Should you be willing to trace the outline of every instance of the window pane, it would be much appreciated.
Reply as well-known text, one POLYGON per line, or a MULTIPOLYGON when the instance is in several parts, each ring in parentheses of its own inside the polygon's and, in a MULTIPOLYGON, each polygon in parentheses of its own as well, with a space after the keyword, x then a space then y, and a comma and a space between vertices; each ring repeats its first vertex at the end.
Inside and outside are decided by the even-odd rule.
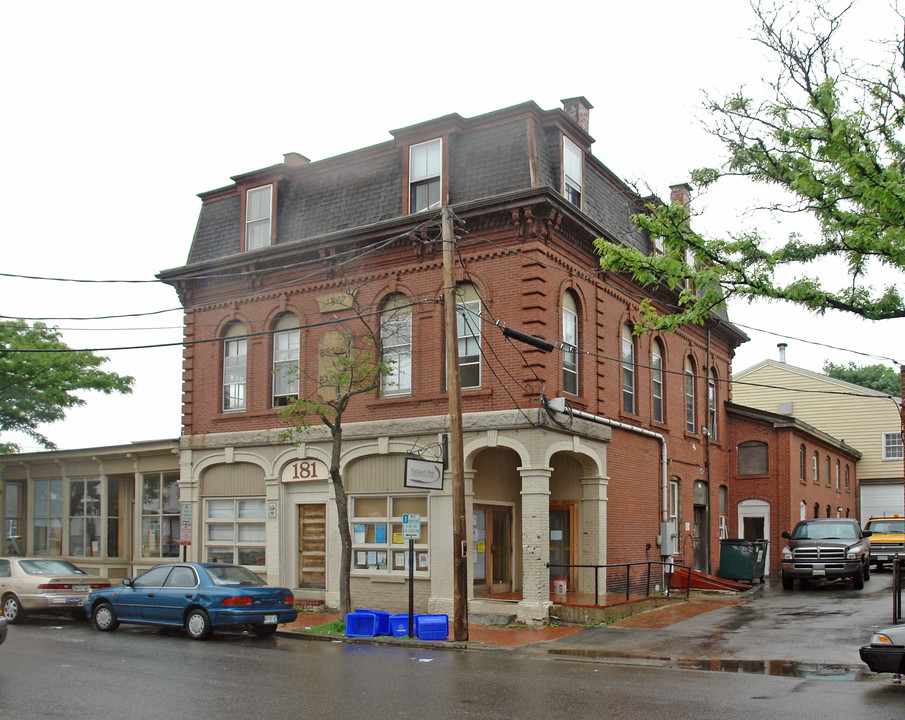
POLYGON ((243 542, 261 542, 265 541, 265 523, 245 523, 237 525, 238 531, 238 541, 243 542))
POLYGON ((235 504, 233 500, 209 500, 207 503, 208 510, 207 517, 213 519, 234 519, 235 504))
POLYGON ((353 516, 358 517, 387 517, 387 500, 384 496, 377 498, 353 498, 353 505, 354 509, 353 516))
POLYGON ((238 516, 241 519, 265 519, 265 499, 258 499, 238 500, 239 509, 238 516))
POLYGON ((234 524, 214 524, 212 523, 207 525, 208 529, 207 536, 208 540, 217 541, 234 541, 234 524))
POLYGON ((265 563, 265 551, 263 547, 256 547, 254 548, 240 548, 237 550, 239 559, 238 563, 242 565, 252 565, 263 566, 265 563))
POLYGON ((427 497, 397 497, 392 499, 393 517, 400 517, 405 514, 418 514, 425 518, 427 514, 427 497))

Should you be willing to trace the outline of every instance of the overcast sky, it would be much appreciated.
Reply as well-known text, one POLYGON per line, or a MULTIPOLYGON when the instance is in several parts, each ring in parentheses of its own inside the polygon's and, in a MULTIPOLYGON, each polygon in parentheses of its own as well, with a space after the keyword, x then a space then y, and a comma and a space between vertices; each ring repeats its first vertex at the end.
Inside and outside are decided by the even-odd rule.
MULTIPOLYGON (((753 14, 744 0, 653 0, 643 3, 472 1, 433 6, 420 2, 346 3, 194 1, 140 3, 51 1, 38 3, 4 3, 0 9, 0 53, 4 130, 0 138, 4 219, 2 273, 93 280, 152 280, 157 272, 185 264, 200 207, 198 193, 230 184, 230 176, 279 163, 286 152, 296 151, 315 161, 391 139, 389 131, 454 112, 468 118, 532 99, 545 110, 560 107, 562 98, 584 95, 593 105, 590 123, 594 154, 621 178, 646 185, 667 200, 671 184, 688 181, 690 169, 718 164, 720 148, 700 127, 702 90, 721 95, 744 83, 755 86, 769 70, 760 47, 750 40, 753 14)), ((156 284, 90 284, 0 277, 0 315, 46 320, 64 329, 64 339, 75 348, 114 348, 171 343, 172 347, 111 351, 106 369, 137 377, 133 395, 109 398, 93 393, 62 422, 43 430, 62 448, 90 447, 176 437, 180 434, 181 316, 179 304, 173 289, 156 284), (133 318, 74 320, 133 313, 133 318)), ((901 322, 873 324, 836 315, 821 320, 786 305, 731 306, 731 317, 751 338, 733 362, 736 371, 777 355, 777 342, 788 342, 788 362, 819 372, 824 361, 867 363, 890 357, 903 361, 901 322)), ((902 31, 885 0, 860 0, 848 23, 850 45, 902 31)), ((744 193, 722 193, 696 199, 702 229, 736 221, 750 200, 744 193)), ((9 435, 28 451, 38 450, 33 441, 9 435)))

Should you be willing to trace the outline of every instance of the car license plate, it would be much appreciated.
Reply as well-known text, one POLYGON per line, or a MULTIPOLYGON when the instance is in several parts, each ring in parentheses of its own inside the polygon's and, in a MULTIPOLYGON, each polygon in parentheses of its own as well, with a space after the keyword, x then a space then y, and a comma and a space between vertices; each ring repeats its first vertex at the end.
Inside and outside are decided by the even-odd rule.
POLYGON ((274 614, 268 614, 264 616, 264 624, 276 624, 278 621, 278 616, 274 614))
POLYGON ((74 585, 73 587, 73 591, 79 593, 86 593, 89 591, 89 587, 86 585, 74 585))
POLYGON ((877 560, 882 561, 886 561, 888 560, 888 556, 886 555, 878 555, 877 558, 877 560))
POLYGON ((812 575, 815 576, 825 576, 825 569, 816 569, 816 568, 812 570, 812 575))

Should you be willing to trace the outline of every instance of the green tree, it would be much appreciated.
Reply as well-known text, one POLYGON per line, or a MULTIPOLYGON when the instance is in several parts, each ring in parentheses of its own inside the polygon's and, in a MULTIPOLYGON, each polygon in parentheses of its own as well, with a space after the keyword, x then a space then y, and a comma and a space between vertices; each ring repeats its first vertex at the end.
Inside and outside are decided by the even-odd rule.
POLYGON ((828 376, 882 392, 898 398, 902 394, 901 374, 893 368, 882 364, 875 364, 859 366, 850 361, 847 365, 835 364, 827 360, 823 366, 823 371, 828 376))
MULTIPOLYGON (((32 326, 21 321, 0 323, 0 432, 22 432, 44 447, 52 450, 55 444, 38 430, 40 425, 59 421, 64 418, 67 409, 85 404, 85 400, 75 393, 82 390, 95 390, 106 394, 131 392, 134 378, 99 369, 109 359, 87 351, 72 350, 64 343, 58 330, 37 322, 32 326)), ((0 455, 17 452, 19 448, 15 443, 0 443, 0 455)))
POLYGON ((309 432, 318 422, 327 428, 332 440, 329 473, 334 490, 338 527, 341 543, 339 602, 339 614, 344 618, 351 610, 351 595, 350 582, 352 559, 352 541, 350 529, 348 499, 340 466, 343 438, 343 415, 353 397, 378 391, 384 378, 392 372, 391 364, 383 359, 378 328, 370 326, 356 305, 357 319, 355 327, 348 323, 341 324, 338 331, 327 332, 319 347, 320 364, 315 374, 300 367, 299 374, 317 389, 309 396, 290 399, 289 403, 280 413, 290 426, 281 438, 285 440, 292 440, 309 432))
POLYGON ((799 4, 768 4, 757 0, 751 3, 757 23, 755 38, 775 61, 778 73, 756 96, 744 87, 721 100, 705 99, 705 128, 721 142, 728 158, 721 167, 693 170, 691 179, 698 188, 708 188, 724 178, 735 175, 782 191, 782 200, 762 207, 772 213, 805 214, 816 220, 820 231, 811 239, 795 232, 777 246, 758 230, 717 238, 706 237, 692 230, 689 206, 652 203, 633 220, 653 240, 662 241, 663 252, 647 254, 603 240, 596 241, 603 269, 627 273, 644 286, 673 289, 676 295, 669 306, 644 300, 642 309, 647 327, 671 329, 686 323, 700 323, 732 298, 765 298, 792 302, 821 314, 831 308, 875 320, 905 317, 905 301, 894 284, 875 289, 870 283, 871 271, 883 266, 899 273, 905 268, 905 149, 901 136, 905 119, 905 96, 902 89, 902 41, 886 43, 888 56, 882 65, 845 60, 837 46, 839 30, 851 3, 834 12, 823 0, 810 0, 810 16, 798 15, 799 4), (815 260, 839 260, 845 268, 846 279, 833 287, 824 267, 815 260))

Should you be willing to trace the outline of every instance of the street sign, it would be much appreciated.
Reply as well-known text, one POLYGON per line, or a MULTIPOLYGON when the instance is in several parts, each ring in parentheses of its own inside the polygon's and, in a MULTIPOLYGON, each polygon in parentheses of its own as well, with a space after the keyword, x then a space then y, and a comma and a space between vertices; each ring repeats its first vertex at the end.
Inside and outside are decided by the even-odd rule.
POLYGON ((403 514, 403 539, 420 539, 421 533, 421 518, 420 514, 403 514))
POLYGON ((192 505, 189 503, 181 503, 181 509, 180 532, 180 545, 185 546, 191 545, 192 529, 192 505))

